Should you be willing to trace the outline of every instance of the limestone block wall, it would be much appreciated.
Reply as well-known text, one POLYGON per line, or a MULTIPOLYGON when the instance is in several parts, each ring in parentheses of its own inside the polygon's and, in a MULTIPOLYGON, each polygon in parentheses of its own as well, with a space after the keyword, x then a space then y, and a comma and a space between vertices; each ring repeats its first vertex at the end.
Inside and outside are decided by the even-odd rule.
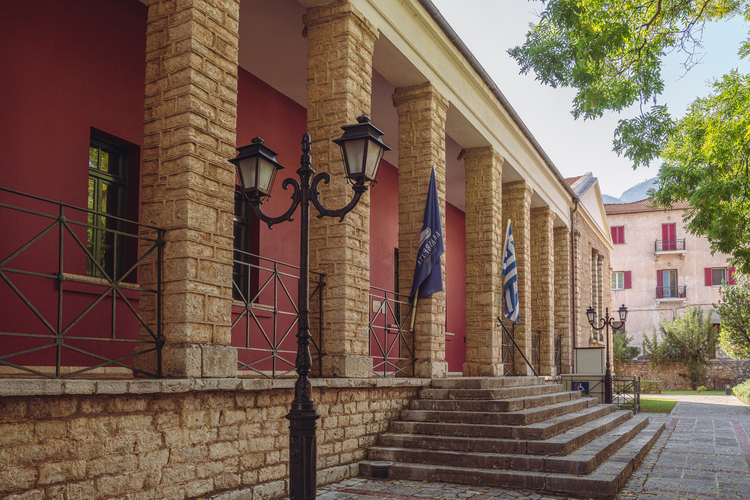
MULTIPOLYGON (((245 490, 254 498, 273 499, 288 496, 288 423, 285 418, 292 396, 293 380, 179 379, 127 381, 0 380, 0 498, 43 500, 124 498, 133 499, 181 499, 201 497, 224 491, 245 490)), ((367 447, 374 444, 378 433, 387 429, 390 421, 417 396, 422 379, 337 380, 315 379, 313 392, 320 418, 318 426, 318 482, 322 485, 358 474, 358 461, 364 458, 367 447)))
POLYGON ((610 307, 612 294, 610 281, 610 257, 609 250, 603 243, 581 215, 576 212, 575 217, 575 245, 574 249, 575 267, 575 281, 576 307, 574 312, 576 326, 575 337, 575 347, 589 347, 592 329, 590 328, 586 313, 587 307, 592 306, 603 315, 605 307, 610 307))
MULTIPOLYGON (((656 367, 652 367, 649 361, 634 361, 630 363, 615 365, 616 376, 634 376, 639 377, 643 380, 662 380, 664 390, 690 390, 689 382, 678 374, 687 372, 683 365, 673 364, 656 367)), ((750 377, 750 360, 723 360, 711 360, 707 368, 708 380, 706 387, 710 390, 724 390, 726 384, 736 385, 744 378, 750 377)))

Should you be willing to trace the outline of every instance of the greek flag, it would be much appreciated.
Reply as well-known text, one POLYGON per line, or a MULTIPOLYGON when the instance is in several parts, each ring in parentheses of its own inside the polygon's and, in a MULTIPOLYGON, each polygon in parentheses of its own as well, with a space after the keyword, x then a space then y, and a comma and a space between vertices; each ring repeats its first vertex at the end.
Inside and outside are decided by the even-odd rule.
POLYGON ((441 264, 440 258, 444 251, 444 246, 439 202, 436 185, 434 168, 433 166, 427 197, 416 262, 410 297, 414 297, 416 293, 421 298, 443 290, 441 264))
POLYGON ((516 266, 515 251, 510 219, 509 219, 506 233, 503 257, 502 273, 505 277, 503 285, 505 302, 504 311, 504 316, 518 324, 520 310, 519 305, 517 281, 518 281, 516 266))

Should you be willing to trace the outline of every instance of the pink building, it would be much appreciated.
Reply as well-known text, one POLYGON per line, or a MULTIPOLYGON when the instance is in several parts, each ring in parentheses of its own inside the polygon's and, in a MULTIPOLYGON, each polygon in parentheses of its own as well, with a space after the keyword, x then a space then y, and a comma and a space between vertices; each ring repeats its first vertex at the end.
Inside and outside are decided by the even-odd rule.
MULTIPOLYGON (((723 282, 733 283, 732 276, 734 269, 728 262, 729 255, 719 253, 712 255, 709 242, 704 238, 688 234, 683 227, 683 213, 690 207, 685 203, 676 204, 672 209, 653 209, 650 199, 631 203, 605 205, 614 248, 611 254, 611 267, 612 309, 617 309, 622 303, 628 307, 627 333, 634 338, 633 345, 640 346, 644 335, 651 335, 662 317, 670 320, 689 307, 698 307, 710 311, 719 299, 719 288, 723 282)), ((714 313, 714 322, 718 324, 720 320, 714 313)))

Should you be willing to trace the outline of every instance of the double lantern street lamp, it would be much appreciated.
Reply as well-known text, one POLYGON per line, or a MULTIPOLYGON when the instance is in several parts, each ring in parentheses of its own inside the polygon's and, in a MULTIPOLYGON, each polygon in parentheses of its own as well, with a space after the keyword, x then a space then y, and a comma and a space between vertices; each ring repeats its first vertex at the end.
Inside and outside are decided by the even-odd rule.
POLYGON ((624 327, 628 311, 624 304, 618 309, 619 321, 616 321, 614 315, 610 318, 608 308, 605 309, 605 318, 599 318, 600 327, 595 326, 596 318, 596 312, 593 307, 589 307, 586 313, 590 324, 593 329, 597 331, 602 331, 606 326, 606 369, 604 378, 605 394, 604 398, 606 404, 612 404, 612 377, 610 365, 610 342, 609 327, 611 326, 613 330, 618 330, 624 327))
POLYGON ((297 352, 295 367, 298 375, 290 411, 286 417, 290 422, 290 500, 313 500, 316 494, 316 427, 319 416, 316 412, 309 378, 312 362, 309 346, 311 339, 309 328, 309 227, 310 203, 318 210, 318 217, 338 217, 340 222, 355 207, 371 183, 375 181, 384 152, 391 149, 381 141, 383 132, 371 124, 369 117, 363 115, 358 118, 358 123, 341 127, 344 131, 342 137, 333 141, 340 146, 345 165, 346 177, 351 183, 355 194, 349 204, 339 210, 330 210, 322 205, 319 199, 318 183, 322 181, 327 184, 331 176, 326 172, 316 174, 311 165, 311 139, 307 133, 303 135, 301 165, 297 172, 299 179, 287 178, 282 183, 283 189, 293 188, 292 204, 282 216, 268 217, 260 211, 263 199, 269 197, 277 171, 285 168, 275 161, 276 153, 263 144, 263 140, 256 137, 249 146, 239 148, 237 157, 229 161, 237 167, 244 193, 257 216, 271 228, 275 224, 291 220, 296 208, 301 204, 300 273, 298 292, 298 311, 297 352))

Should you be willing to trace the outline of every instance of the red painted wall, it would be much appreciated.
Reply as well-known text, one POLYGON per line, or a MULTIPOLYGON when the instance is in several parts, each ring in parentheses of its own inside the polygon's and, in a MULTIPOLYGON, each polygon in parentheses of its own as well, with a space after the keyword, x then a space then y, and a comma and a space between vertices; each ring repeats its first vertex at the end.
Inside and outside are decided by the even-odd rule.
POLYGON ((370 278, 371 286, 395 292, 395 251, 398 247, 398 170, 388 162, 383 161, 378 174, 377 183, 370 190, 371 209, 370 226, 370 258, 371 274, 370 278))
MULTIPOLYGON (((0 186, 83 207, 87 205, 89 140, 92 127, 141 147, 142 142, 145 69, 145 42, 147 7, 140 2, 115 0, 83 1, 36 0, 25 2, 0 2, 0 95, 0 186)), ((49 345, 49 329, 4 281, 0 285, 0 323, 5 331, 47 335, 41 339, 3 339, 1 353, 23 341, 25 347, 49 345)), ((50 224, 51 220, 0 208, 0 260, 4 259, 50 224)), ((16 287, 50 324, 56 325, 58 285, 56 280, 8 273, 16 287)), ((58 232, 56 228, 8 263, 9 267, 53 274, 58 272, 58 232)), ((81 312, 96 300, 102 288, 65 282, 63 327, 72 324, 81 312)), ((100 337, 109 333, 111 303, 105 298, 69 331, 67 336, 100 337)), ((84 274, 85 254, 69 232, 65 237, 65 272, 84 274)), ((129 216, 138 217, 140 153, 136 150, 133 166, 134 180, 129 187, 129 216)), ((47 348, 42 351, 7 360, 12 362, 35 365, 48 364, 54 360, 54 349, 47 348)), ((56 207, 0 193, 0 199, 8 203, 57 214, 56 207)), ((118 305, 118 335, 129 330, 136 337, 137 321, 118 305)), ((63 363, 89 365, 92 358, 63 349, 63 363)), ((98 352, 118 357, 131 347, 110 344, 98 352)), ((86 351, 93 350, 95 342, 81 339, 70 344, 86 351)), ((86 221, 85 215, 68 210, 65 215, 70 220, 86 221)), ((75 234, 85 242, 85 229, 72 226, 75 234)), ((137 309, 137 296, 127 293, 137 309)))
POLYGON ((449 372, 461 372, 466 358, 465 329, 466 310, 465 305, 465 261, 466 257, 465 246, 465 213, 451 204, 446 204, 446 271, 447 293, 447 332, 456 335, 446 337, 446 358, 449 368, 449 372))

